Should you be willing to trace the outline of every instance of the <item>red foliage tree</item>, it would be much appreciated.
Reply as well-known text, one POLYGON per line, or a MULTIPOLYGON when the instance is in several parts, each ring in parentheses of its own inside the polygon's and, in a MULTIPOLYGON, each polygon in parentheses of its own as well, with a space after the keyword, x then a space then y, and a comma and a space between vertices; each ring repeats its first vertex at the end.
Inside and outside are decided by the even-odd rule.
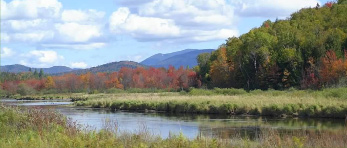
POLYGON ((330 2, 325 3, 325 6, 329 8, 333 8, 332 7, 334 3, 335 2, 330 1, 330 2))

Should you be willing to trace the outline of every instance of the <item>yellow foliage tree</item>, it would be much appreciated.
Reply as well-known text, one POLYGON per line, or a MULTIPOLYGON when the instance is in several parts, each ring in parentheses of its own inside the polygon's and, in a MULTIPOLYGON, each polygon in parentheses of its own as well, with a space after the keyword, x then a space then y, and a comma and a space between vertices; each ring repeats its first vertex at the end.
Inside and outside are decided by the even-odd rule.
POLYGON ((52 76, 48 76, 45 82, 45 88, 52 89, 50 88, 55 88, 56 85, 54 80, 52 76))
POLYGON ((229 87, 231 84, 231 72, 234 70, 234 66, 231 61, 229 62, 227 57, 226 48, 222 48, 216 52, 218 52, 217 60, 213 61, 211 65, 210 74, 211 80, 212 78, 213 85, 221 87, 229 87))

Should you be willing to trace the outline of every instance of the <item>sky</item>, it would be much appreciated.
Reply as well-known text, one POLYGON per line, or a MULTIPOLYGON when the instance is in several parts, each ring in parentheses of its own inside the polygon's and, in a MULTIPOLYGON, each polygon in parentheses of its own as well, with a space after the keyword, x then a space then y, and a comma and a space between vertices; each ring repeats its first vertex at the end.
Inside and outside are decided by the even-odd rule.
POLYGON ((188 49, 216 49, 230 37, 237 37, 260 25, 267 20, 286 19, 294 12, 307 7, 314 7, 318 4, 322 5, 329 0, 1 0, 1 65, 21 64, 29 67, 46 68, 54 66, 67 66, 73 68, 85 68, 92 67, 115 61, 134 61, 139 62, 157 53, 168 53, 188 49))

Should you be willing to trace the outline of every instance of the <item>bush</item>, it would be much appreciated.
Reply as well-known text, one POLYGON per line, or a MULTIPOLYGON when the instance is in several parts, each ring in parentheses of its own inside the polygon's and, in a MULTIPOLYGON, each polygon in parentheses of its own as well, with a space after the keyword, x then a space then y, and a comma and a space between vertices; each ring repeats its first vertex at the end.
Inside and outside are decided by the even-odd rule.
POLYGON ((17 93, 21 95, 22 96, 30 95, 35 94, 36 90, 31 87, 23 83, 22 83, 18 85, 17 93))
POLYGON ((3 96, 7 95, 6 94, 5 90, 1 89, 1 86, 0 88, 0 97, 3 96))
POLYGON ((212 90, 198 89, 193 89, 195 88, 191 89, 189 92, 189 95, 201 95, 210 96, 215 94, 212 90))

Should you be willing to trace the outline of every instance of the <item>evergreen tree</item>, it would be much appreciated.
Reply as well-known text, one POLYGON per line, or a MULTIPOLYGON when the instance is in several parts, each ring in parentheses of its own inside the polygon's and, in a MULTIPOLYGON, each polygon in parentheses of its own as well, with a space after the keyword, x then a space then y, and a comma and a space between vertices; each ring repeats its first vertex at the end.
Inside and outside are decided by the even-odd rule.
POLYGON ((34 77, 35 77, 39 76, 38 75, 37 69, 35 69, 34 74, 33 73, 34 77))
POLYGON ((39 76, 39 78, 42 78, 44 75, 43 69, 40 69, 39 76))

